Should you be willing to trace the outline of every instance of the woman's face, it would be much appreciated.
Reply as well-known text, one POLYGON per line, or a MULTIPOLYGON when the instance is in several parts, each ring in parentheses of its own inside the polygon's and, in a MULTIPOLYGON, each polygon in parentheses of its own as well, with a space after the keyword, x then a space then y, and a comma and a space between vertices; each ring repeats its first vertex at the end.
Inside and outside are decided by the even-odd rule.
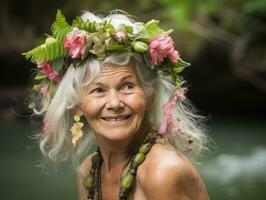
POLYGON ((145 109, 147 104, 143 89, 141 87, 134 69, 127 66, 118 66, 106 65, 101 68, 101 73, 92 83, 87 86, 82 93, 79 106, 86 118, 92 130, 95 132, 96 136, 100 136, 113 141, 116 141, 128 139, 132 139, 136 133, 140 128, 144 118, 145 109))

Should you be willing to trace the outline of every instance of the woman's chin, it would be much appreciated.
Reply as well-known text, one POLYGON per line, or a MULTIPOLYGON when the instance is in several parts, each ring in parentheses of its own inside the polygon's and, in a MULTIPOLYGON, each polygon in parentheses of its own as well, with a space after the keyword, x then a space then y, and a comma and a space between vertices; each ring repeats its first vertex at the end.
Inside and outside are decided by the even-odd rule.
POLYGON ((102 129, 101 133, 98 133, 106 137, 107 138, 120 140, 121 139, 129 138, 130 136, 135 134, 136 130, 134 130, 134 129, 130 127, 125 127, 122 126, 118 127, 114 127, 106 129, 102 129))
POLYGON ((108 127, 106 128, 102 127, 96 131, 96 134, 101 137, 111 141, 122 141, 131 140, 134 136, 138 129, 130 126, 114 126, 112 127, 108 127))

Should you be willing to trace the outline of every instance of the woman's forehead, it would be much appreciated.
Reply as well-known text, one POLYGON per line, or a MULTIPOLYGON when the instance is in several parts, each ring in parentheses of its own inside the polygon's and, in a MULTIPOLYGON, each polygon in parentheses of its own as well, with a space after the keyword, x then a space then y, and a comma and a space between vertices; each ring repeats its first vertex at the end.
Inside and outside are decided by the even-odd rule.
POLYGON ((105 65, 101 68, 100 72, 93 81, 94 82, 105 82, 111 79, 114 79, 118 81, 123 80, 129 78, 134 79, 138 79, 137 76, 135 69, 129 66, 117 66, 109 65, 105 65))

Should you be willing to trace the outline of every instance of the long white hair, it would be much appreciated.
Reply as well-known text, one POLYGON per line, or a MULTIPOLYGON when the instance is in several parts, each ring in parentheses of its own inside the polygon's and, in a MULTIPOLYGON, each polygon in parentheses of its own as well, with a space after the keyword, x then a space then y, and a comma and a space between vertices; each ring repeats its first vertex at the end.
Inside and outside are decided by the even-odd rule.
MULTIPOLYGON (((175 88, 171 78, 159 72, 154 71, 148 67, 149 63, 144 56, 133 52, 121 52, 111 54, 102 61, 93 58, 89 58, 83 65, 75 68, 73 65, 70 65, 56 89, 56 92, 49 105, 45 99, 42 105, 41 112, 35 112, 38 114, 44 114, 44 121, 49 124, 47 132, 50 134, 39 133, 40 149, 45 156, 57 161, 71 158, 77 164, 96 147, 95 138, 92 130, 87 125, 83 128, 84 134, 74 148, 71 142, 71 134, 70 130, 73 123, 74 107, 78 104, 80 93, 83 87, 91 83, 100 72, 101 67, 105 64, 111 64, 115 66, 127 66, 135 68, 138 76, 147 98, 153 96, 153 104, 147 115, 149 123, 152 127, 159 128, 165 118, 163 110, 163 106, 173 95, 175 88)), ((196 113, 191 103, 187 99, 184 101, 178 101, 175 106, 174 117, 180 121, 181 133, 175 135, 165 134, 165 140, 167 141, 185 154, 194 156, 200 153, 203 149, 207 149, 206 145, 208 137, 205 133, 205 129, 201 122, 204 118, 196 113)), ((93 20, 99 22, 105 20, 111 23, 115 28, 119 28, 119 25, 124 24, 132 26, 134 33, 138 33, 142 28, 142 24, 134 21, 123 14, 118 14, 114 13, 105 18, 101 18, 89 12, 85 12, 82 16, 82 20, 93 20)))

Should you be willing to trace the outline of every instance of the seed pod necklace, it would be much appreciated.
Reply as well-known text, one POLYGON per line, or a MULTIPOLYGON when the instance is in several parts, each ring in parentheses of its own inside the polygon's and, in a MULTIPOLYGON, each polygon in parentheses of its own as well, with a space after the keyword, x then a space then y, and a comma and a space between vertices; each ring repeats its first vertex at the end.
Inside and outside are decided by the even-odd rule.
MULTIPOLYGON (((119 195, 119 200, 129 200, 130 198, 135 179, 137 171, 138 168, 140 164, 142 164, 145 159, 146 155, 150 150, 155 143, 158 136, 158 135, 155 130, 151 129, 144 139, 135 153, 132 157, 129 168, 125 176, 124 175, 121 179, 119 195)), ((100 150, 98 149, 96 154, 92 156, 92 165, 88 176, 84 179, 83 183, 85 188, 86 188, 88 193, 87 198, 89 200, 102 200, 101 189, 101 175, 100 171, 103 160, 100 150)))

